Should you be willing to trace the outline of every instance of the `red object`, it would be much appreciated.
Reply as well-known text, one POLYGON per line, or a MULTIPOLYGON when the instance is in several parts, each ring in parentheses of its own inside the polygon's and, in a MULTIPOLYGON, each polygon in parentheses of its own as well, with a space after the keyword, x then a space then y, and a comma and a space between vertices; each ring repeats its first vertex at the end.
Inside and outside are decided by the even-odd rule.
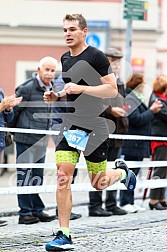
MULTIPOLYGON (((149 180, 151 179, 152 171, 153 171, 153 167, 149 167, 148 172, 146 179, 149 180)), ((143 201, 146 199, 148 188, 145 188, 144 190, 143 197, 143 201)))
MULTIPOLYGON (((151 144, 151 151, 153 155, 154 152, 156 147, 163 146, 161 145, 167 146, 167 141, 163 142, 165 141, 152 141, 151 144)), ((160 93, 154 91, 155 95, 166 101, 167 99, 167 97, 164 95, 160 93)))

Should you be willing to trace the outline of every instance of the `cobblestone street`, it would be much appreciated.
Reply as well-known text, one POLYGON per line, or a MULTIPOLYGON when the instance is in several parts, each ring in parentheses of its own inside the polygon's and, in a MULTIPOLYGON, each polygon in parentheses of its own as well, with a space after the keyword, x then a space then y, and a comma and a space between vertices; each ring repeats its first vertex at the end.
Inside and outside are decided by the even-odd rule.
MULTIPOLYGON (((145 252, 167 252, 167 210, 161 211, 154 210, 152 211, 148 209, 148 199, 145 200, 143 205, 147 210, 142 212, 120 216, 100 217, 88 217, 88 192, 73 192, 73 213, 82 213, 82 218, 70 222, 71 227, 70 227, 72 238, 75 248, 74 252, 145 252)), ((49 223, 41 223, 30 225, 18 225, 18 218, 17 195, 1 195, 0 206, 0 220, 7 220, 8 225, 0 228, 0 252, 45 252, 45 244, 53 239, 52 232, 58 230, 58 219, 49 223)), ((42 193, 41 196, 46 205, 47 213, 51 214, 55 214, 55 193, 42 193)), ((0 182, 1 186, 8 186, 10 177, 12 173, 8 172, 2 177, 0 177, 0 182)), ((142 199, 143 191, 136 190, 136 196, 135 203, 139 205, 143 203, 142 199)), ((103 195, 105 199, 105 193, 103 195)))
MULTIPOLYGON (((105 252, 123 252, 138 252, 145 251, 153 252, 162 251, 167 252, 167 211, 153 211, 147 210, 146 212, 131 214, 120 216, 103 217, 99 218, 95 217, 88 217, 88 213, 87 206, 74 206, 74 212, 83 214, 81 219, 71 221, 71 233, 74 245, 75 245, 75 252, 87 252, 91 251, 98 252, 102 251, 105 252)), ((45 252, 45 243, 53 239, 51 235, 53 230, 58 228, 58 220, 48 223, 40 223, 32 225, 18 225, 18 216, 13 216, 3 218, 8 221, 8 225, 4 227, 1 227, 0 240, 0 252, 6 252, 10 251, 15 252, 23 251, 25 252, 29 251, 34 252, 45 252)), ((54 214, 54 210, 49 210, 49 214, 54 214)))

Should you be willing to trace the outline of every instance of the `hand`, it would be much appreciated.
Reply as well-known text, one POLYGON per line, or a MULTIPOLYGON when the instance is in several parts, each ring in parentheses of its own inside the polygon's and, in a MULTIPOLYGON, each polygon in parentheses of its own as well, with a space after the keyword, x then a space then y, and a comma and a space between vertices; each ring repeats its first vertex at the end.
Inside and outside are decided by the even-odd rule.
POLYGON ((18 97, 17 99, 15 94, 14 94, 10 96, 6 96, 1 103, 1 111, 5 110, 10 111, 13 107, 17 105, 22 101, 23 97, 18 97))
POLYGON ((81 84, 81 86, 74 83, 70 83, 72 82, 68 83, 64 86, 65 93, 66 92, 68 94, 80 94, 84 92, 85 91, 85 87, 87 86, 82 86, 81 84))
POLYGON ((154 112, 152 113, 158 113, 163 105, 162 106, 161 100, 160 102, 157 98, 151 106, 150 109, 151 110, 154 112))
POLYGON ((112 115, 115 117, 122 117, 126 116, 126 112, 123 108, 117 107, 112 107, 111 110, 112 115))
POLYGON ((58 97, 56 93, 52 90, 53 91, 48 91, 44 93, 43 98, 46 103, 52 103, 56 101, 57 101, 58 97))
POLYGON ((23 98, 22 96, 20 97, 18 97, 13 100, 14 101, 10 103, 12 104, 10 104, 12 108, 18 105, 19 105, 23 98))

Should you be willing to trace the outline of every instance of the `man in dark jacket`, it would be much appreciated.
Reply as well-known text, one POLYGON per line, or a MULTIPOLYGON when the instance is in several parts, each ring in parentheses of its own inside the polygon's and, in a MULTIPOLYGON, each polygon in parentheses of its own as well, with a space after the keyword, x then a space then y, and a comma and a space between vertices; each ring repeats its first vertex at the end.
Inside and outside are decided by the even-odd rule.
MULTIPOLYGON (((15 116, 12 125, 8 125, 18 128, 29 129, 48 130, 50 127, 50 118, 47 117, 48 113, 50 113, 50 105, 45 104, 43 101, 43 95, 45 91, 52 90, 52 81, 55 74, 57 61, 53 58, 48 56, 41 59, 38 66, 38 73, 36 77, 28 80, 24 83, 20 85, 16 88, 16 96, 22 96, 23 98, 21 105, 14 108, 14 112, 15 116)), ((17 158, 16 161, 17 164, 22 163, 45 163, 45 158, 46 150, 48 143, 48 135, 37 134, 33 133, 32 134, 15 132, 14 136, 14 140, 16 143, 17 158)), ((44 212, 45 206, 40 197, 36 192, 31 194, 27 193, 28 194, 18 194, 18 204, 20 209, 19 214, 19 224, 31 224, 39 222, 48 222, 54 220, 56 216, 50 216, 44 212)), ((31 168, 31 164, 29 168, 17 168, 17 186, 38 186, 43 184, 43 168, 31 168)))
MULTIPOLYGON (((124 105, 124 101, 123 97, 125 97, 124 84, 121 80, 119 76, 120 68, 120 61, 123 55, 120 51, 115 48, 108 48, 105 52, 105 54, 109 59, 112 70, 115 74, 117 82, 118 91, 119 93, 116 98, 110 100, 110 105, 106 111, 106 117, 111 120, 115 123, 116 128, 114 134, 125 134, 128 129, 128 120, 125 116, 125 110, 123 109, 124 105)), ((107 190, 106 192, 105 209, 102 208, 102 191, 93 191, 89 192, 89 216, 104 216, 106 217, 112 215, 123 215, 128 213, 117 206, 117 198, 116 200, 117 190, 107 190)), ((123 142, 122 140, 110 139, 109 142, 109 147, 107 161, 114 161, 115 159, 120 158, 121 153, 121 149, 123 142)), ((109 128, 110 130, 110 125, 109 128)))

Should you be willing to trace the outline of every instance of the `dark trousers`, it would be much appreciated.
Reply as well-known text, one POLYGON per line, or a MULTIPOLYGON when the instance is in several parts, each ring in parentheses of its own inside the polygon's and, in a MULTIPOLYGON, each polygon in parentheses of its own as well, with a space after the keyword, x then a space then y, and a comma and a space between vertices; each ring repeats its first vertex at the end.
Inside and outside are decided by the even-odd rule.
MULTIPOLYGON (((125 206, 123 205, 132 204, 133 206, 134 202, 134 191, 122 190, 120 190, 120 206, 125 206)), ((128 161, 142 161, 143 159, 143 157, 134 157, 127 155, 125 155, 125 160, 128 161)), ((133 168, 135 169, 131 169, 135 174, 137 176, 140 170, 140 168, 133 168)))
MULTIPOLYGON (((102 207, 102 191, 90 191, 89 194, 89 206, 88 206, 90 210, 93 210, 95 208, 102 207)), ((117 203, 116 197, 117 191, 115 190, 108 190, 110 191, 106 191, 106 195, 105 204, 106 209, 111 209, 115 207, 117 203)), ((115 159, 119 158, 121 154, 121 147, 116 147, 118 148, 113 147, 109 147, 107 161, 115 161, 115 159)))
MULTIPOLYGON (((163 161, 167 160, 167 146, 160 146, 156 148, 153 155, 153 160, 156 161, 163 161)), ((165 188, 155 188, 150 190, 150 199, 160 200, 165 199, 165 188)), ((155 167, 154 170, 152 178, 156 177, 160 179, 165 179, 167 176, 167 167, 155 167)))
MULTIPOLYGON (((17 141, 16 145, 17 155, 16 163, 44 163, 45 161, 46 148, 44 147, 38 146, 19 143, 17 141)), ((18 194, 18 205, 20 209, 19 214, 23 216, 28 215, 38 214, 42 212, 44 210, 45 206, 40 197, 38 193, 34 193, 32 194, 18 194)), ((17 186, 39 186, 43 184, 43 177, 44 169, 42 168, 17 168, 17 186)))

